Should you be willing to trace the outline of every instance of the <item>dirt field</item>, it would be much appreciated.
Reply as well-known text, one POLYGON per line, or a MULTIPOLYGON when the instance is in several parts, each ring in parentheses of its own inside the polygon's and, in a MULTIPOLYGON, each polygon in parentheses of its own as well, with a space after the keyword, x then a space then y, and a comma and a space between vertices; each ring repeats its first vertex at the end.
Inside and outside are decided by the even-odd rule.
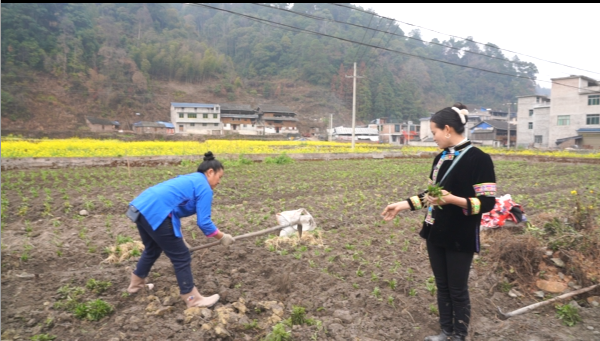
MULTIPOLYGON (((295 306, 305 307, 308 323, 285 327, 294 340, 419 340, 438 331, 435 290, 423 240, 417 235, 424 212, 405 213, 391 223, 384 223, 378 215, 386 205, 422 191, 432 160, 422 159, 300 162, 287 165, 254 164, 228 168, 213 201, 213 220, 221 230, 236 235, 274 226, 276 212, 305 207, 315 218, 321 231, 312 235, 323 243, 301 241, 298 245, 274 247, 269 237, 241 240, 228 249, 221 246, 194 252, 192 266, 196 284, 203 294, 220 293, 221 303, 209 310, 185 311, 184 303, 179 301, 177 284, 169 261, 163 255, 152 270, 153 291, 130 296, 124 294, 136 256, 119 263, 105 263, 107 248, 139 238, 135 227, 123 214, 129 201, 145 188, 176 175, 194 171, 194 165, 128 168, 113 167, 12 171, 2 171, 2 340, 45 340, 54 335, 57 340, 257 340, 266 337, 280 320, 289 318, 295 306), (113 306, 113 312, 96 321, 78 318, 67 302, 83 303, 99 299, 113 306), (89 284, 92 279, 108 286, 104 291, 89 284)), ((553 305, 502 322, 497 316, 497 306, 506 312, 542 300, 534 295, 536 280, 560 272, 573 286, 585 286, 598 281, 598 261, 588 249, 572 249, 576 242, 557 244, 568 239, 552 240, 557 251, 548 257, 543 242, 530 251, 539 256, 532 278, 516 266, 503 271, 497 258, 506 242, 538 237, 542 242, 550 237, 536 235, 537 231, 549 231, 548 222, 566 220, 580 204, 592 211, 599 205, 600 177, 597 165, 497 161, 496 170, 500 194, 512 193, 514 200, 523 205, 532 225, 490 232, 482 236, 484 249, 474 263, 470 279, 473 313, 470 340, 600 340, 600 307, 594 307, 585 298, 600 295, 600 289, 575 298, 582 321, 569 328, 560 322, 553 305), (551 258, 558 257, 567 263, 558 270, 551 258), (588 268, 569 258, 581 255, 588 268), (510 297, 507 289, 515 289, 524 296, 510 297)), ((191 218, 183 222, 186 240, 194 246, 207 242, 191 218)), ((598 235, 598 220, 595 214, 589 220, 594 226, 585 230, 587 235, 598 235)))

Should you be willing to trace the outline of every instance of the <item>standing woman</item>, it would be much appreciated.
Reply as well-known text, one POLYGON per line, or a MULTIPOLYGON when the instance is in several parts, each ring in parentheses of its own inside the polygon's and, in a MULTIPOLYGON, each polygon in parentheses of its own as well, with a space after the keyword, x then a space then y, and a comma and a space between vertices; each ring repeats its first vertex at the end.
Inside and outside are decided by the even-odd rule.
POLYGON ((428 206, 428 210, 420 234, 426 241, 430 263, 435 277, 441 330, 439 335, 425 337, 425 341, 465 340, 470 320, 470 302, 468 288, 469 272, 474 253, 480 251, 479 230, 482 213, 489 212, 495 206, 496 182, 493 163, 489 155, 472 145, 470 141, 463 136, 467 119, 468 110, 463 104, 457 103, 452 107, 443 108, 431 117, 431 129, 434 140, 443 151, 435 157, 429 180, 430 184, 437 184, 444 188, 441 199, 430 196, 425 192, 400 202, 388 205, 382 213, 385 220, 392 220, 401 210, 417 210, 428 206))
POLYGON ((231 235, 220 232, 211 219, 211 210, 213 190, 219 183, 224 173, 224 166, 214 157, 213 153, 209 151, 204 156, 204 160, 200 165, 195 173, 182 175, 151 187, 147 189, 131 202, 127 214, 136 224, 145 248, 131 276, 131 281, 127 291, 131 293, 136 293, 146 285, 145 280, 149 273, 151 268, 163 250, 173 265, 182 298, 188 307, 211 307, 220 299, 218 294, 207 297, 201 296, 194 284, 191 268, 191 255, 182 237, 180 218, 197 214, 197 226, 208 237, 213 237, 221 241, 222 245, 230 245, 234 240, 231 235))

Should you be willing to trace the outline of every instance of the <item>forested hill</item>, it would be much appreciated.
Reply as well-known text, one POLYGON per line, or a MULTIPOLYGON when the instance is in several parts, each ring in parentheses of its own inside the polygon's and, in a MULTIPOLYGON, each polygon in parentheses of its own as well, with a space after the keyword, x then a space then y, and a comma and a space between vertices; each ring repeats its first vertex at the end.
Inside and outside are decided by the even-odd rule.
POLYGON ((146 119, 166 119, 170 100, 225 103, 278 103, 287 105, 298 111, 301 119, 326 117, 329 112, 337 113, 341 122, 346 119, 351 107, 352 80, 344 75, 350 75, 353 61, 358 61, 360 78, 357 91, 358 117, 363 121, 386 116, 415 119, 458 100, 471 105, 497 107, 519 95, 534 93, 535 87, 532 81, 412 57, 382 49, 370 48, 325 36, 329 35, 424 57, 515 75, 535 77, 537 69, 534 64, 507 59, 493 43, 482 47, 470 39, 422 42, 418 31, 404 32, 396 24, 364 12, 332 4, 208 4, 217 7, 315 32, 310 34, 265 24, 249 18, 196 5, 172 4, 116 4, 2 3, 2 128, 18 127, 32 129, 72 129, 82 125, 83 114, 131 121, 134 112, 142 112, 146 119), (384 32, 368 31, 358 26, 368 26, 384 32))

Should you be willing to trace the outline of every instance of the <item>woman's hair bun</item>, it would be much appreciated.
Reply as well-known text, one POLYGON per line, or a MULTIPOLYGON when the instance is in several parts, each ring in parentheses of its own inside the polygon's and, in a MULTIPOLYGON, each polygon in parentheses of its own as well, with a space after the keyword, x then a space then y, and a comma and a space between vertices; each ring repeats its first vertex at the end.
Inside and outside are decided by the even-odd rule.
POLYGON ((453 104, 453 107, 455 107, 461 110, 463 109, 468 110, 467 106, 459 102, 457 102, 453 104))
POLYGON ((208 151, 208 152, 204 154, 204 159, 202 160, 206 161, 210 161, 215 160, 215 158, 214 154, 210 151, 208 151))

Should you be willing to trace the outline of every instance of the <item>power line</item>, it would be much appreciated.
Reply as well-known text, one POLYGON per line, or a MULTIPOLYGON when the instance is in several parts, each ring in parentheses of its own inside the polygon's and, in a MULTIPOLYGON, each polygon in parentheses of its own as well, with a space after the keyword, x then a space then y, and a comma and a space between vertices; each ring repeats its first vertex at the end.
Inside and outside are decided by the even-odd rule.
MULTIPOLYGON (((275 22, 265 19, 260 18, 229 10, 198 3, 190 3, 190 4, 204 7, 240 16, 267 24, 274 24, 297 30, 303 33, 307 33, 319 36, 327 37, 355 44, 366 46, 416 58, 460 67, 474 70, 517 78, 526 79, 531 81, 535 81, 535 78, 519 75, 515 75, 481 68, 463 65, 451 62, 428 57, 415 55, 410 53, 390 49, 385 47, 377 46, 355 41, 350 39, 335 36, 317 32, 305 29, 301 29, 290 25, 275 22)), ((582 88, 550 81, 539 80, 542 82, 561 85, 567 87, 574 88, 582 90, 582 88)), ((600 93, 600 91, 591 91, 588 89, 584 89, 594 93, 600 93)))
MULTIPOLYGON (((364 40, 368 31, 366 28, 362 38, 361 37, 361 41, 365 41, 364 40)), ((358 47, 355 54, 354 59, 356 62, 356 58, 360 49, 360 47, 358 47)), ((371 18, 368 24, 369 28, 371 23, 374 16, 375 15, 371 15, 371 18)), ((268 7, 272 7, 270 6, 262 5, 260 4, 256 4, 258 5, 268 7)), ((294 11, 289 11, 292 12, 294 11)), ((286 11, 288 11, 287 9, 286 11)))
MULTIPOLYGON (((515 62, 505 58, 487 55, 488 54, 468 50, 435 42, 428 42, 419 38, 407 36, 402 34, 390 33, 386 31, 375 29, 370 27, 370 21, 368 26, 342 21, 299 12, 283 8, 279 8, 254 2, 253 4, 260 6, 291 13, 312 19, 333 22, 345 25, 347 25, 374 31, 373 38, 377 32, 381 32, 385 34, 389 34, 405 39, 415 40, 427 44, 431 44, 461 52, 468 53, 502 61, 521 66, 526 62, 515 62)), ((393 23, 397 21, 388 17, 378 16, 382 19, 386 19, 393 23)), ((370 12, 366 12, 364 13, 374 14, 370 12)), ((396 26, 396 30, 400 27, 396 26)), ((364 41, 364 35, 362 40, 360 41, 364 41)), ((388 41, 391 40, 391 36, 388 41)))
MULTIPOLYGON (((354 7, 342 4, 336 3, 329 3, 329 4, 350 9, 370 14, 374 14, 381 17, 400 23, 415 27, 426 30, 436 33, 459 39, 463 40, 467 40, 467 39, 438 31, 421 26, 412 24, 391 18, 386 17, 370 12, 358 7, 354 7)), ((596 72, 576 67, 571 66, 557 62, 547 60, 529 55, 506 49, 504 49, 491 45, 479 42, 473 40, 469 40, 477 44, 507 52, 513 53, 519 55, 554 64, 578 70, 596 74, 600 74, 600 72, 596 72)))

